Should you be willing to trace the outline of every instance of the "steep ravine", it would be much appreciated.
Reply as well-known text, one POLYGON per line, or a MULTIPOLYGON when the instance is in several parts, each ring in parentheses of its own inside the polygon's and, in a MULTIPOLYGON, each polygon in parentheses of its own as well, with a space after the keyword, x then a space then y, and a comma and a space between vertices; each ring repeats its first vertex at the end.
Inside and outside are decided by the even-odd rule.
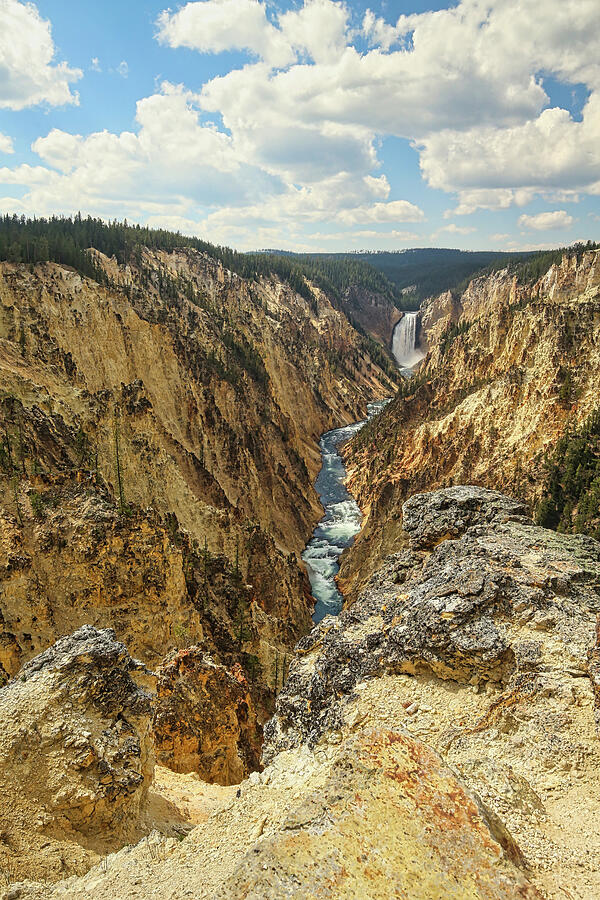
POLYGON ((506 491, 532 505, 539 499, 543 482, 543 455, 554 447, 567 428, 583 422, 598 404, 597 387, 600 375, 600 252, 589 251, 567 254, 533 285, 521 284, 506 270, 473 280, 460 297, 448 293, 425 303, 421 311, 422 329, 430 352, 412 382, 399 394, 372 426, 367 426, 345 449, 349 488, 366 514, 361 533, 343 560, 340 575, 343 590, 352 596, 388 554, 403 545, 401 506, 405 499, 416 491, 469 482, 506 491))
POLYGON ((274 277, 247 282, 195 250, 169 252, 138 250, 127 266, 97 254, 110 282, 103 287, 65 266, 0 264, 0 429, 0 675, 13 675, 24 662, 60 636, 85 623, 112 626, 134 654, 155 666, 167 651, 196 644, 227 666, 241 661, 260 707, 269 706, 285 653, 310 626, 309 588, 298 557, 322 511, 312 485, 319 469, 318 437, 327 428, 357 420, 374 397, 390 395, 390 380, 369 358, 364 340, 318 290, 310 303, 274 277))

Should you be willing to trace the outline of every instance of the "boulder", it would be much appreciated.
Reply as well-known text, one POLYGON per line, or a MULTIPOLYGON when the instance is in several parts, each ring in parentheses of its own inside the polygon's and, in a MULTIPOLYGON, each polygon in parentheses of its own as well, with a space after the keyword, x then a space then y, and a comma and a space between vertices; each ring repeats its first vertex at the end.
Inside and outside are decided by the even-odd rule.
MULTIPOLYGON (((312 752, 305 746, 280 755, 263 774, 255 773, 239 787, 236 798, 180 842, 158 838, 119 851, 80 879, 74 878, 41 894, 38 885, 17 885, 18 900, 105 900, 122 897, 143 900, 184 900, 191 897, 207 900, 331 900, 408 898, 415 900, 538 900, 542 897, 521 867, 524 863, 515 842, 433 750, 403 729, 376 727, 334 737, 312 752)), ((16 900, 7 894, 3 900, 16 900)))
POLYGON ((17 847, 22 851, 12 865, 28 867, 28 856, 42 841, 41 834, 87 846, 123 844, 136 830, 155 766, 151 730, 151 694, 145 689, 154 683, 150 672, 140 663, 130 657, 124 645, 116 640, 113 630, 85 626, 28 662, 13 680, 0 690, 0 816, 4 830, 0 849, 11 859, 10 849, 17 847))
POLYGON ((243 897, 270 900, 292 897, 296 900, 328 900, 408 898, 412 900, 446 900, 451 897, 478 900, 542 900, 542 896, 518 867, 524 863, 517 847, 499 823, 490 821, 485 809, 430 748, 404 731, 365 728, 359 735, 350 736, 324 757, 329 759, 295 795, 278 828, 250 849, 221 888, 214 892, 214 900, 238 900, 243 897))
POLYGON ((236 784, 259 767, 262 738, 262 730, 258 722, 248 683, 239 664, 230 669, 215 663, 209 655, 196 646, 170 654, 157 670, 157 704, 153 722, 158 762, 178 773, 196 772, 204 781, 225 785, 236 784))
POLYGON ((458 485, 433 492, 415 494, 403 504, 403 526, 410 538, 410 544, 413 549, 430 549, 445 539, 459 537, 470 527, 476 525, 487 525, 516 519, 531 522, 525 505, 498 492, 477 486, 465 485, 458 485))

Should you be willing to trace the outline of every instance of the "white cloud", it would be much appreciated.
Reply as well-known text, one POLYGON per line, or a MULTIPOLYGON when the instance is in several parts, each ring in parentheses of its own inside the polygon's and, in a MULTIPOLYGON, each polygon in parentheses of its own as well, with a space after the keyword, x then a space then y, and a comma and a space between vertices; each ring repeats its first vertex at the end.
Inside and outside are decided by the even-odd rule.
POLYGON ((164 83, 160 93, 137 102, 137 131, 113 134, 107 131, 94 133, 86 137, 55 129, 31 145, 42 161, 42 166, 20 166, 15 169, 0 169, 0 182, 26 184, 30 190, 22 199, 23 206, 32 213, 71 212, 80 208, 108 216, 121 215, 145 217, 154 213, 184 216, 197 205, 228 204, 237 199, 243 203, 261 196, 267 189, 267 177, 260 172, 253 172, 236 153, 229 137, 212 126, 202 124, 194 94, 180 87, 164 83))
POLYGON ((385 203, 376 203, 369 206, 362 206, 340 212, 339 219, 346 224, 351 225, 363 223, 410 222, 423 221, 425 217, 422 210, 408 201, 392 201, 385 203))
POLYGON ((0 168, 0 183, 4 184, 25 185, 31 186, 31 185, 47 183, 48 178, 48 171, 45 167, 37 166, 31 166, 27 164, 22 164, 14 168, 4 167, 0 168))
POLYGON ((459 190, 469 194, 473 191, 503 191, 496 197, 514 202, 510 195, 516 188, 538 192, 547 190, 574 191, 589 189, 600 178, 600 94, 592 94, 584 110, 582 122, 574 121, 568 111, 558 108, 546 109, 534 120, 509 128, 491 127, 472 129, 462 133, 443 131, 424 139, 421 157, 421 167, 425 178, 432 187, 444 190, 459 190))
POLYGON ((344 4, 333 0, 306 0, 301 8, 281 14, 275 26, 267 17, 267 5, 259 0, 199 0, 187 4, 175 13, 170 10, 162 11, 157 22, 159 40, 173 47, 187 47, 206 53, 217 53, 227 50, 247 50, 273 67, 285 67, 296 61, 299 55, 305 54, 319 64, 334 61, 346 45, 349 14, 344 4))
POLYGON ((294 61, 295 56, 288 42, 267 19, 265 5, 257 0, 203 0, 203 2, 190 2, 173 14, 169 9, 162 12, 157 22, 159 40, 173 47, 187 47, 207 53, 216 53, 226 50, 247 50, 274 65, 286 65, 294 61))
POLYGON ((525 206, 533 200, 535 192, 531 190, 492 189, 461 190, 459 203, 455 209, 446 211, 443 217, 448 218, 453 215, 469 215, 479 209, 496 210, 502 210, 507 209, 514 205, 525 206))
POLYGON ((335 222, 349 228, 358 223, 391 223, 399 221, 420 221, 423 217, 422 211, 411 204, 392 201, 388 204, 376 201, 382 193, 381 179, 356 179, 347 173, 342 173, 303 187, 288 186, 286 190, 274 196, 265 196, 258 202, 247 206, 220 208, 209 214, 202 223, 207 233, 240 237, 247 230, 278 223, 285 227, 313 226, 318 223, 335 222))
POLYGON ((96 72, 100 72, 102 71, 98 57, 94 57, 91 59, 90 68, 91 70, 96 72))
POLYGON ((122 78, 128 78, 129 68, 127 61, 122 60, 117 67, 117 72, 122 78))
POLYGON ((299 239, 299 229, 333 221, 348 228, 357 223, 391 223, 422 220, 423 212, 406 201, 386 201, 390 188, 385 175, 357 174, 356 167, 367 172, 371 159, 355 160, 354 171, 310 171, 308 182, 295 186, 250 163, 247 154, 240 152, 231 136, 202 121, 197 96, 181 87, 164 83, 160 93, 137 102, 137 131, 114 134, 106 131, 83 136, 55 129, 32 145, 42 165, 0 169, 0 183, 27 185, 28 189, 17 208, 37 213, 69 212, 79 208, 107 216, 132 215, 190 233, 203 233, 219 243, 232 241, 238 246, 257 246, 256 235, 267 236, 269 227, 275 227, 281 243, 287 233, 299 239))
MULTIPOLYGON (((307 0, 302 8, 269 21, 265 5, 253 0, 251 5, 260 37, 252 38, 252 50, 263 59, 206 83, 199 98, 205 110, 221 115, 234 143, 251 163, 292 184, 308 184, 342 171, 370 174, 377 165, 377 139, 381 134, 409 138, 420 154, 423 176, 430 186, 459 194, 459 205, 451 214, 468 214, 479 208, 498 209, 526 205, 537 195, 576 200, 578 192, 600 193, 600 124, 596 110, 600 75, 596 49, 600 36, 600 21, 590 0, 549 0, 542 22, 536 0, 505 0, 494 3, 464 0, 452 9, 400 17, 394 25, 367 13, 362 26, 372 48, 363 54, 354 49, 347 8, 330 0, 307 0), (574 121, 566 110, 543 110, 548 101, 539 71, 565 81, 585 80, 592 90, 582 123, 574 121), (281 50, 283 40, 288 48, 274 69, 274 44, 281 50), (321 27, 303 31, 302 22, 318 21, 321 27), (307 59, 291 59, 303 48, 307 59)), ((182 13, 206 18, 216 7, 246 11, 247 0, 210 0, 186 5, 181 13, 163 15, 163 29, 179 24, 182 13)), ((218 45, 209 28, 187 44, 205 49, 232 46, 231 34, 218 45)))
POLYGON ((0 132, 0 153, 9 154, 14 153, 14 147, 13 142, 11 137, 0 132))
MULTIPOLYGON (((464 0, 452 9, 401 18, 394 28, 367 16, 365 28, 380 41, 371 51, 360 55, 350 44, 351 31, 342 34, 340 13, 336 40, 328 43, 337 49, 315 65, 294 66, 281 73, 244 71, 243 77, 255 80, 266 101, 276 100, 283 92, 296 109, 298 118, 360 123, 364 127, 413 139, 444 128, 469 128, 482 123, 516 125, 540 113, 548 99, 536 73, 543 69, 565 80, 581 79, 584 75, 600 82, 595 47, 600 36, 600 28, 592 0, 546 0, 550 5, 541 23, 538 4, 530 0, 505 0, 501 3, 483 3, 479 0, 464 0), (409 41, 406 49, 383 53, 390 45, 390 27, 399 41, 409 41)), ((216 101, 218 97, 231 103, 227 82, 239 88, 238 72, 213 80, 206 99, 216 101)), ((341 4, 307 2, 300 13, 327 10, 341 4)), ((276 31, 292 45, 292 38, 282 16, 276 31)), ((213 3, 197 3, 186 6, 196 8, 199 14, 213 3)), ((274 24, 263 25, 271 35, 274 24)))
MULTIPOLYGON (((124 214, 184 223, 213 239, 259 246, 258 235, 281 247, 284 240, 307 243, 306 232, 349 243, 353 234, 368 240, 401 222, 424 222, 424 211, 392 192, 380 162, 382 137, 392 136, 410 141, 420 158, 423 177, 430 186, 458 196, 456 208, 445 213, 445 219, 482 209, 525 208, 537 196, 558 207, 585 194, 600 195, 600 22, 596 0, 546 0, 542 16, 538 0, 461 0, 448 9, 385 20, 368 11, 361 23, 352 18, 352 5, 334 0, 300 0, 284 14, 270 0, 198 0, 158 16, 157 39, 171 47, 188 47, 207 54, 239 49, 251 55, 242 66, 204 84, 196 93, 170 85, 138 102, 136 128, 130 132, 77 135, 55 130, 33 144, 43 165, 0 171, 0 179, 30 187, 20 203, 35 212, 84 208, 107 215, 124 214), (585 83, 590 94, 580 122, 562 109, 550 109, 543 81, 547 76, 565 84, 585 83)), ((449 223, 438 234, 468 234, 467 226, 449 223)), ((0 0, 0 10, 8 4, 30 10, 15 0, 0 0)))
POLYGON ((444 232, 452 234, 465 235, 475 232, 476 228, 469 226, 459 226, 455 223, 451 223, 438 229, 438 232, 444 232))
POLYGON ((82 74, 80 70, 71 68, 64 62, 54 61, 55 50, 49 22, 41 18, 36 6, 32 3, 23 3, 16 0, 0 0, 0 108, 18 110, 45 102, 51 105, 73 104, 78 102, 77 94, 71 94, 70 83, 79 79, 82 74))
POLYGON ((563 228, 567 228, 573 224, 574 218, 564 210, 557 210, 555 211, 543 212, 536 215, 521 215, 518 221, 519 226, 533 230, 544 231, 563 228))
POLYGON ((383 18, 378 18, 369 8, 364 15, 362 30, 371 47, 378 47, 387 52, 392 45, 396 44, 400 40, 400 36, 396 27, 388 24, 383 18))
POLYGON ((349 13, 344 4, 330 0, 307 0, 302 8, 283 14, 279 19, 279 27, 282 35, 292 48, 305 53, 318 64, 334 63, 347 45, 349 13))

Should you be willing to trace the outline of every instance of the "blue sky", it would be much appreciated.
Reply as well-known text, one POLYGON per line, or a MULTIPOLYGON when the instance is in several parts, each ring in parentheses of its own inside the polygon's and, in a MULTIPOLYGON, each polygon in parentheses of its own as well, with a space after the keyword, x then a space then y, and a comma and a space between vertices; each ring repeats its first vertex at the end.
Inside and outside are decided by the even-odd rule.
POLYGON ((64 0, 0 0, 0 211, 42 215, 77 211, 170 227, 243 249, 277 247, 305 250, 401 249, 415 245, 510 249, 557 245, 600 236, 600 20, 596 0, 545 0, 543 18, 537 0, 461 0, 455 3, 391 2, 201 0, 170 8, 148 0, 95 4, 64 0))

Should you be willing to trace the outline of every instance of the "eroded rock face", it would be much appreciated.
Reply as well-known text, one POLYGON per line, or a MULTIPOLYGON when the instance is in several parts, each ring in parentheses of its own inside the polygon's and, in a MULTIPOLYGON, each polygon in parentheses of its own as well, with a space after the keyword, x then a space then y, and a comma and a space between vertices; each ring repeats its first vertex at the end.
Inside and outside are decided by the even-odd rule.
POLYGON ((474 279, 460 297, 444 295, 423 304, 422 321, 429 352, 406 396, 397 395, 376 420, 343 449, 351 491, 365 514, 362 531, 341 564, 340 584, 345 596, 356 597, 388 555, 402 547, 402 505, 413 493, 473 483, 517 497, 534 509, 546 484, 545 454, 551 453, 568 428, 581 426, 597 407, 600 370, 600 251, 568 253, 535 284, 519 283, 508 269, 474 279))
POLYGON ((507 497, 499 492, 468 485, 460 485, 426 494, 415 494, 403 505, 403 526, 410 538, 410 546, 414 549, 432 549, 435 545, 448 538, 460 536, 468 527, 507 521, 518 517, 531 523, 525 504, 507 497))
POLYGON ((23 667, 17 677, 0 690, 0 816, 4 830, 0 854, 11 859, 16 846, 25 851, 23 860, 18 856, 11 863, 18 868, 22 861, 27 869, 27 852, 45 839, 72 840, 88 847, 96 838, 107 845, 123 844, 129 835, 135 834, 154 769, 154 755, 151 732, 151 694, 145 689, 154 683, 150 672, 140 663, 132 659, 111 630, 84 626, 71 636, 63 638, 23 667))
POLYGON ((198 643, 224 666, 257 658, 251 688, 262 717, 272 712, 276 663, 311 625, 307 580, 299 556, 322 511, 313 484, 321 464, 317 441, 323 430, 361 418, 369 399, 390 395, 395 387, 368 355, 368 346, 322 291, 310 303, 277 278, 242 279, 200 252, 143 250, 125 264, 95 253, 110 282, 102 286, 67 267, 47 262, 34 267, 0 262, 0 684, 60 637, 89 622, 112 628, 132 653, 153 668, 168 651, 198 643))
POLYGON ((460 539, 443 541, 429 554, 404 551, 393 556, 355 603, 337 617, 327 617, 300 641, 286 685, 278 697, 276 717, 266 726, 265 758, 269 760, 277 751, 307 741, 314 746, 323 731, 334 724, 345 701, 363 679, 386 673, 427 674, 464 684, 521 685, 551 667, 586 675, 596 615, 599 610, 600 543, 586 536, 566 536, 534 526, 522 513, 522 506, 494 492, 468 487, 417 495, 405 504, 405 525, 417 547, 431 544, 451 527, 460 539), (544 648, 543 633, 552 631, 552 652, 544 648), (465 498, 471 509, 464 513, 465 498), (470 525, 485 520, 492 524, 470 525))
POLYGON ((588 824, 600 815, 600 749, 596 730, 598 683, 596 621, 600 606, 600 543, 588 537, 563 535, 534 526, 511 499, 471 487, 416 496, 405 507, 405 519, 412 541, 419 547, 434 545, 450 522, 456 535, 427 551, 404 550, 390 557, 353 605, 334 618, 324 619, 299 645, 273 719, 266 725, 264 759, 268 764, 284 749, 307 745, 316 751, 335 736, 372 724, 406 728, 439 751, 517 839, 541 887, 552 897, 562 897, 562 885, 586 898, 597 895, 600 883, 591 855, 600 849, 598 837, 588 824), (566 817, 574 821, 572 835, 561 831, 566 817), (465 497, 470 511, 464 515, 465 497))
POLYGON ((174 771, 183 773, 195 772, 205 781, 225 785, 236 784, 259 767, 262 733, 250 694, 248 683, 239 665, 230 671, 222 665, 218 665, 196 646, 169 655, 157 671, 157 704, 153 722, 153 729, 158 761, 174 771))

